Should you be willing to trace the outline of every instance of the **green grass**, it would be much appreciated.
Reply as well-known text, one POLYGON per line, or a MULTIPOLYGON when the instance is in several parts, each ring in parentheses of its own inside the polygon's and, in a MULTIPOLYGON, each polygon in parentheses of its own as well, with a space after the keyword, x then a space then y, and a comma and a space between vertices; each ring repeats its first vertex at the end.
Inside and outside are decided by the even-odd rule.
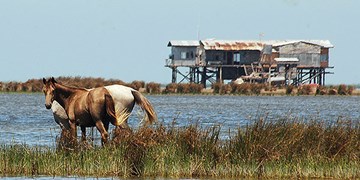
POLYGON ((106 146, 87 149, 80 145, 68 148, 29 147, 25 145, 0 145, 0 176, 34 176, 38 175, 55 176, 68 176, 72 175, 81 176, 104 177, 155 177, 186 178, 302 178, 322 178, 355 179, 360 178, 360 121, 340 121, 333 123, 328 123, 315 121, 305 122, 296 120, 282 119, 275 122, 260 119, 255 122, 239 129, 230 138, 222 139, 220 135, 220 127, 216 127, 205 129, 197 125, 192 125, 182 128, 159 125, 152 128, 142 128, 133 132, 115 132, 112 141, 106 146))

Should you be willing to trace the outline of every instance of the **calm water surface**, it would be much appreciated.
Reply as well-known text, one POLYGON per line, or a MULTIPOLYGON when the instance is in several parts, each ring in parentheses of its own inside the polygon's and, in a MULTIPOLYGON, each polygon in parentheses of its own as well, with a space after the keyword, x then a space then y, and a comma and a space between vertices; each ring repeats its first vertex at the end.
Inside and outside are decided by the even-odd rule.
MULTIPOLYGON (((189 96, 167 96, 157 95, 155 96, 147 96, 152 103, 158 113, 159 121, 169 125, 184 126, 194 123, 198 123, 205 127, 216 125, 221 125, 223 131, 227 132, 232 129, 245 125, 252 122, 260 117, 265 117, 269 120, 276 120, 282 117, 289 117, 304 120, 314 119, 328 121, 335 121, 338 119, 347 119, 359 121, 360 117, 359 105, 360 97, 356 96, 293 96, 189 96)), ((47 110, 44 105, 44 98, 43 94, 0 94, 0 144, 6 144, 21 143, 30 145, 51 146, 55 146, 55 138, 59 135, 60 129, 54 121, 51 110, 47 110)), ((137 128, 142 114, 139 108, 135 108, 129 120, 130 126, 137 128)), ((99 137, 96 130, 94 130, 95 137, 99 137)))

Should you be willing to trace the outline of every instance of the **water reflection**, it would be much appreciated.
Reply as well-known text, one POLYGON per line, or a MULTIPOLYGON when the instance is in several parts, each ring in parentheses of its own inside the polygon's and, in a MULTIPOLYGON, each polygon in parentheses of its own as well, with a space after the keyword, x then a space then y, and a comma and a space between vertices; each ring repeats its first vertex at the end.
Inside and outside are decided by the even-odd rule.
MULTIPOLYGON (((202 126, 207 127, 217 125, 221 126, 224 133, 252 122, 260 117, 265 117, 269 120, 277 120, 281 117, 297 118, 301 120, 305 120, 314 119, 328 121, 336 121, 338 118, 356 120, 360 120, 360 112, 358 109, 358 102, 360 97, 356 96, 253 96, 167 96, 158 95, 154 96, 147 96, 154 106, 158 114, 159 121, 167 125, 185 126, 189 124, 197 123, 202 126)), ((55 146, 55 138, 59 133, 60 129, 54 121, 51 111, 44 108, 44 98, 42 94, 0 94, 0 144, 19 143, 25 143, 29 145, 34 145, 55 146)), ((132 128, 137 128, 139 125, 140 114, 138 106, 136 106, 128 122, 132 128)), ((94 129, 94 137, 99 138, 98 132, 94 129)), ((87 132, 91 133, 91 129, 87 132)))

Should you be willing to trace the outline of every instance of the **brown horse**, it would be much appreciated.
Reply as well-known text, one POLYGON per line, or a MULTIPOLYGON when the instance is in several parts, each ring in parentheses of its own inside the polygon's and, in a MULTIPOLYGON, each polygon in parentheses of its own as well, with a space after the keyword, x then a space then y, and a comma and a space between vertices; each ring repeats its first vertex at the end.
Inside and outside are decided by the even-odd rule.
POLYGON ((127 127, 127 120, 136 102, 145 111, 146 115, 145 119, 147 123, 151 123, 157 120, 157 117, 155 112, 149 101, 139 92, 131 88, 119 85, 113 85, 104 87, 100 87, 92 89, 77 88, 66 86, 56 82, 54 78, 47 80, 43 77, 43 91, 45 95, 45 105, 47 109, 51 108, 54 101, 56 101, 64 108, 69 120, 70 131, 74 139, 76 139, 76 125, 80 126, 82 131, 82 140, 85 140, 86 132, 86 127, 91 127, 96 126, 101 135, 102 144, 106 143, 108 138, 108 134, 109 122, 116 126, 127 127))

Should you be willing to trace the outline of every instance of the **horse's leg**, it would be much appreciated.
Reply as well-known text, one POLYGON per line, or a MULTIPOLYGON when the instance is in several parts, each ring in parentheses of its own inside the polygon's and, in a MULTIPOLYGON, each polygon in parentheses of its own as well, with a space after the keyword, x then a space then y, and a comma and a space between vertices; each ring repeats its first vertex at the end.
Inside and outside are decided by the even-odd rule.
POLYGON ((106 122, 103 122, 106 133, 107 131, 108 133, 109 125, 110 122, 109 121, 105 121, 106 122))
POLYGON ((108 140, 108 136, 109 136, 107 131, 109 123, 106 120, 107 115, 106 106, 106 99, 109 95, 106 89, 104 88, 94 88, 96 89, 90 91, 88 95, 87 100, 89 110, 92 120, 94 121, 97 128, 101 135, 102 142, 103 146, 108 140))
POLYGON ((86 142, 86 127, 85 126, 81 126, 82 136, 81 140, 83 141, 81 142, 86 142))
MULTIPOLYGON (((109 134, 109 130, 108 132, 110 122, 108 121, 104 121, 106 122, 103 122, 105 130, 107 133, 108 134, 109 134)), ((108 136, 109 138, 109 135, 108 136)))
POLYGON ((95 123, 96 126, 101 135, 102 146, 103 145, 107 143, 108 135, 108 134, 105 127, 104 126, 103 122, 101 120, 97 120, 95 123))
POLYGON ((70 131, 71 137, 71 141, 74 145, 76 143, 77 135, 76 123, 71 121, 70 122, 70 131))

